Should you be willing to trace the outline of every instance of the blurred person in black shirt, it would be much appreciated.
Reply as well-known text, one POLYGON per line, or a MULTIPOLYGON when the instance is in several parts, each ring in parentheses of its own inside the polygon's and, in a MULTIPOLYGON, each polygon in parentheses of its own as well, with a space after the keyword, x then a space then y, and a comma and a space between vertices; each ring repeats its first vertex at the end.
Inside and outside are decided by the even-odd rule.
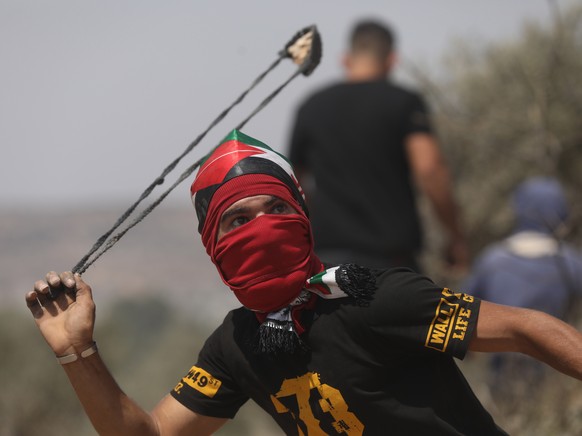
POLYGON ((356 24, 351 35, 349 50, 343 61, 346 78, 344 82, 331 85, 309 97, 299 108, 292 132, 288 155, 306 191, 316 243, 316 251, 325 263, 357 262, 372 267, 407 266, 419 271, 418 258, 423 238, 415 191, 418 187, 428 198, 448 237, 446 258, 457 271, 464 272, 468 263, 468 250, 459 220, 459 212, 453 196, 449 172, 431 128, 428 111, 423 98, 417 93, 394 84, 388 78, 396 63, 393 34, 389 28, 377 21, 363 21, 356 24))

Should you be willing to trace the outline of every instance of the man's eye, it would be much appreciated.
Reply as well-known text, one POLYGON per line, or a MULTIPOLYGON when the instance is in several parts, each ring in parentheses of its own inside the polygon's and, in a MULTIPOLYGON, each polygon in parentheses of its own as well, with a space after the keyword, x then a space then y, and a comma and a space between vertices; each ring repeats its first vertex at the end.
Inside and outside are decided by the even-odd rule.
POLYGON ((249 221, 247 217, 243 216, 241 216, 234 218, 230 223, 230 228, 235 228, 240 226, 248 222, 249 221))
POLYGON ((285 203, 276 203, 272 208, 270 213, 275 214, 285 214, 290 213, 290 207, 285 203))

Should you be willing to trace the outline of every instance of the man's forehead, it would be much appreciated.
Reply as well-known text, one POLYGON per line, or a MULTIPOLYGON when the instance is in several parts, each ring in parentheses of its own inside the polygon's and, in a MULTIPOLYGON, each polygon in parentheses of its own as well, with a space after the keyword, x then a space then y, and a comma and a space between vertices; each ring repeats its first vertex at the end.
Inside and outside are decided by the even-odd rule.
POLYGON ((258 194, 260 195, 254 195, 245 197, 236 201, 227 208, 224 213, 228 212, 228 211, 249 205, 254 204, 269 204, 278 200, 285 201, 276 196, 272 195, 258 194))

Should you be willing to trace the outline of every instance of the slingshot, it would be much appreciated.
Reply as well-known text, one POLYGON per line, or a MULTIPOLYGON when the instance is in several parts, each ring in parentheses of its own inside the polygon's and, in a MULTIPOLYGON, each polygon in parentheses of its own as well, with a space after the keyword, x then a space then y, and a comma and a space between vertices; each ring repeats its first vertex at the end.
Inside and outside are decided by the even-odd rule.
POLYGON ((285 81, 265 98, 235 129, 239 130, 271 101, 296 77, 301 74, 308 77, 320 62, 322 52, 321 39, 316 27, 312 25, 297 32, 279 53, 277 59, 263 72, 257 77, 245 91, 216 117, 205 130, 196 137, 177 158, 172 161, 162 172, 143 192, 139 197, 118 219, 110 229, 97 240, 93 246, 72 269, 73 273, 83 274, 95 261, 111 248, 132 228, 140 222, 160 204, 180 183, 191 175, 204 161, 204 157, 196 161, 181 174, 172 185, 121 230, 113 236, 112 235, 132 214, 135 210, 152 192, 156 187, 164 183, 166 177, 178 164, 206 135, 213 128, 237 105, 242 102, 246 95, 260 83, 283 59, 290 58, 299 68, 285 81))

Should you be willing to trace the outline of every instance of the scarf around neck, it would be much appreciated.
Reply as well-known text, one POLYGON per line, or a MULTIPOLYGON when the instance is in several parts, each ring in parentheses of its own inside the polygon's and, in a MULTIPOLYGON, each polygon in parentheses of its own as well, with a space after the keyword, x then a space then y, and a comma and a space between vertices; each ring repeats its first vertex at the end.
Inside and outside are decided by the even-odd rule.
POLYGON ((367 306, 372 298, 377 287, 375 277, 371 270, 355 264, 343 264, 325 270, 309 278, 299 296, 289 305, 279 310, 263 314, 256 314, 260 324, 254 350, 256 354, 263 354, 275 357, 283 357, 303 353, 310 349, 301 337, 308 329, 309 325, 304 319, 304 314, 313 312, 318 298, 329 299, 351 298, 354 305, 361 306, 367 306))

